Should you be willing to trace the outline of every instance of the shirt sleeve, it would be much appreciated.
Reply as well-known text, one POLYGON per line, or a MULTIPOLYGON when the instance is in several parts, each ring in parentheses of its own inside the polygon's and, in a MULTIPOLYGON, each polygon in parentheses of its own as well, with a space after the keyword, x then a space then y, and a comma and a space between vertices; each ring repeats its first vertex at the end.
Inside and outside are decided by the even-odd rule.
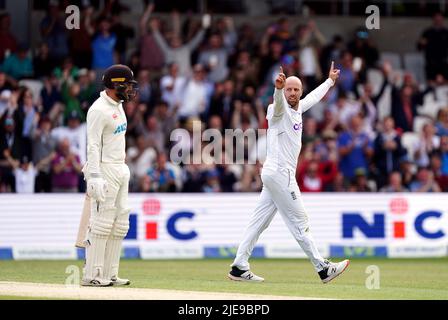
POLYGON ((284 94, 284 89, 280 90, 276 88, 275 87, 273 98, 273 117, 277 117, 282 115, 284 113, 286 106, 284 94))
POLYGON ((315 89, 306 96, 300 103, 300 107, 303 113, 304 112, 305 112, 320 101, 334 84, 334 82, 332 79, 328 78, 328 79, 315 89))
POLYGON ((89 110, 87 117, 87 153, 88 171, 89 175, 100 175, 100 170, 99 165, 101 158, 100 156, 102 144, 102 136, 105 124, 101 111, 95 110, 89 110))

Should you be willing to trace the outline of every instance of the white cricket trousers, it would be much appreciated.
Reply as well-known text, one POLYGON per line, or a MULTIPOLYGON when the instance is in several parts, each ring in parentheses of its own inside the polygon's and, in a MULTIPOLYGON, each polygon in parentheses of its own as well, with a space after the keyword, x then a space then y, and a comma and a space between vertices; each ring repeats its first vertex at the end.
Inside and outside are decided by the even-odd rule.
POLYGON ((128 232, 129 226, 128 189, 130 174, 128 166, 124 163, 116 164, 100 163, 101 172, 107 183, 106 201, 102 203, 98 203, 93 198, 91 205, 91 214, 88 239, 90 245, 86 246, 86 257, 85 278, 90 280, 98 278, 110 280, 113 277, 118 277, 119 262, 121 254, 121 249, 122 241, 128 232))
POLYGON ((256 207, 251 217, 243 238, 240 244, 234 261, 231 266, 235 266, 242 270, 250 270, 249 258, 258 239, 261 234, 269 225, 278 210, 290 231, 305 253, 306 253, 317 272, 321 271, 325 267, 324 260, 318 251, 309 230, 308 218, 301 198, 301 194, 295 178, 295 173, 291 170, 280 168, 276 171, 272 170, 263 170, 261 177, 263 183, 263 187, 256 207))

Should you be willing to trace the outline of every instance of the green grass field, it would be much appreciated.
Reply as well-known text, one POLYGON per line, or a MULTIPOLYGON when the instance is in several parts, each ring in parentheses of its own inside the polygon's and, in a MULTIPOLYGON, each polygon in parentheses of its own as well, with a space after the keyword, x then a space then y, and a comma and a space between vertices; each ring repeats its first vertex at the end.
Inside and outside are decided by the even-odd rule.
MULTIPOLYGON (((329 284, 323 285, 307 260, 252 259, 252 270, 266 279, 265 283, 241 283, 228 280, 226 276, 231 260, 159 260, 153 261, 131 260, 123 260, 121 264, 120 275, 132 280, 132 287, 139 288, 167 289, 240 293, 344 299, 448 299, 448 258, 441 259, 354 259, 346 272, 329 284), (367 290, 365 283, 368 276, 365 269, 370 265, 377 265, 380 271, 380 290, 367 290)), ((82 267, 82 261, 0 261, 0 281, 36 282, 64 284, 67 276, 66 269, 70 264, 82 267)))

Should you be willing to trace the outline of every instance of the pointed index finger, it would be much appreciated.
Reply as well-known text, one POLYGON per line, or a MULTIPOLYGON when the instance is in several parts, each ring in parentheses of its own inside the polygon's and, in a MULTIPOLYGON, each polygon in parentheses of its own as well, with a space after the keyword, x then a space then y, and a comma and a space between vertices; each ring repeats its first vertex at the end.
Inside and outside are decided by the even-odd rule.
POLYGON ((330 70, 332 71, 334 68, 334 61, 332 61, 330 70))
POLYGON ((283 73, 283 69, 281 65, 280 68, 280 73, 283 73))

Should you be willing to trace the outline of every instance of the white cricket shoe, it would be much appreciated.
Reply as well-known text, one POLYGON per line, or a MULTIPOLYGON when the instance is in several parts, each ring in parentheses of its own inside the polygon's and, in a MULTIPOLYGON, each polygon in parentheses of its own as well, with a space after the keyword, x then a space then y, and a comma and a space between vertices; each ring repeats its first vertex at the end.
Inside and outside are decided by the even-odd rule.
POLYGON ((327 267, 318 273, 321 279, 324 284, 329 282, 338 276, 345 271, 348 266, 349 266, 350 262, 348 259, 344 260, 344 261, 337 263, 330 262, 329 260, 325 260, 327 267))
POLYGON ((112 281, 103 279, 97 279, 99 278, 93 279, 84 279, 84 277, 81 281, 81 286, 101 287, 113 286, 112 285, 112 281))
POLYGON ((263 282, 264 278, 258 276, 253 273, 249 270, 241 270, 237 267, 233 266, 231 271, 229 272, 228 277, 230 279, 236 281, 257 282, 263 282))
POLYGON ((118 277, 113 277, 111 280, 113 286, 121 286, 130 285, 130 283, 131 283, 129 279, 122 279, 118 277))

